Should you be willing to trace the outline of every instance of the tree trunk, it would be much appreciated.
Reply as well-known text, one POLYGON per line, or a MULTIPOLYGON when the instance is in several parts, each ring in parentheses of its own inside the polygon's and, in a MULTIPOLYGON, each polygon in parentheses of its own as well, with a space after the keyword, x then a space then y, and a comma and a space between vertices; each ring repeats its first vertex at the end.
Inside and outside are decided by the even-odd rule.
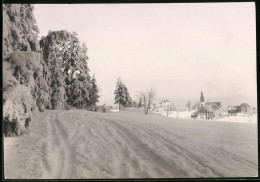
POLYGON ((14 135, 12 134, 15 133, 18 137, 20 134, 20 124, 17 122, 5 122, 4 120, 4 133, 6 137, 10 137, 14 135))
POLYGON ((149 114, 148 113, 148 109, 150 109, 146 106, 144 106, 145 115, 149 114))

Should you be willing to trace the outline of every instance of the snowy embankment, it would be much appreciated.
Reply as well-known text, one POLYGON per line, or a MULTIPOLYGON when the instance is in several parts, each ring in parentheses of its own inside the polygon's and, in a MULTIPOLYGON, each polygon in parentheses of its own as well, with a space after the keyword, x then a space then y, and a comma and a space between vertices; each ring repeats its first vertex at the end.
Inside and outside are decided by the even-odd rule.
POLYGON ((145 178, 219 177, 258 176, 257 129, 256 125, 242 123, 220 122, 210 122, 197 120, 168 118, 152 113, 147 116, 141 111, 136 110, 112 113, 98 113, 81 110, 71 110, 69 111, 48 111, 39 114, 33 118, 30 134, 25 134, 20 137, 10 138, 4 138, 4 170, 6 179, 25 178, 47 178, 51 179, 58 178, 145 178))

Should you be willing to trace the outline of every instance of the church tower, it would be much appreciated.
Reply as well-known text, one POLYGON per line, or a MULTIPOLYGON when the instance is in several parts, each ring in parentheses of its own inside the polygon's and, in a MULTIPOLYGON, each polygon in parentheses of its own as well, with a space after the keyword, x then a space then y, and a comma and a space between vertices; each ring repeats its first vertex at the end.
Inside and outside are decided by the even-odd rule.
POLYGON ((204 98, 202 90, 201 92, 200 101, 200 105, 203 106, 204 106, 204 98))

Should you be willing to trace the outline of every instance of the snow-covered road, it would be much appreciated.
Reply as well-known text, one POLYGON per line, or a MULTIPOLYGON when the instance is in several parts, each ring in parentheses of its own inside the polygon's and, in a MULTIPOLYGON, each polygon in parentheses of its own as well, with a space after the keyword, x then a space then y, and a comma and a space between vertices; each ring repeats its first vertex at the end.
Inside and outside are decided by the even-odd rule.
POLYGON ((212 122, 195 120, 168 118, 155 114, 145 116, 143 112, 137 110, 114 113, 97 113, 81 110, 72 110, 68 111, 47 111, 34 117, 30 134, 25 134, 21 137, 9 138, 4 138, 4 166, 6 179, 21 178, 45 178, 49 179, 62 178, 160 178, 205 177, 221 177, 254 176, 258 175, 257 132, 256 124, 212 122))

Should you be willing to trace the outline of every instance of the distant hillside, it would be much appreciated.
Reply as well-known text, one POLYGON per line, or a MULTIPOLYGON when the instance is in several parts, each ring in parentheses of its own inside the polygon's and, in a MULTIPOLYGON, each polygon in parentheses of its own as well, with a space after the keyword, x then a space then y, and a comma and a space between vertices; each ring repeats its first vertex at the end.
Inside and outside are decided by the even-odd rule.
POLYGON ((11 135, 13 132, 18 134, 17 130, 20 130, 24 125, 28 125, 31 117, 34 113, 48 109, 68 109, 72 106, 75 108, 84 108, 89 109, 94 108, 99 98, 95 78, 90 77, 87 62, 87 46, 79 41, 75 33, 70 33, 65 30, 52 32, 51 30, 48 35, 39 41, 38 35, 39 31, 33 13, 33 6, 28 4, 7 4, 3 6, 3 88, 4 92, 3 96, 4 104, 4 124, 6 135, 11 135))

